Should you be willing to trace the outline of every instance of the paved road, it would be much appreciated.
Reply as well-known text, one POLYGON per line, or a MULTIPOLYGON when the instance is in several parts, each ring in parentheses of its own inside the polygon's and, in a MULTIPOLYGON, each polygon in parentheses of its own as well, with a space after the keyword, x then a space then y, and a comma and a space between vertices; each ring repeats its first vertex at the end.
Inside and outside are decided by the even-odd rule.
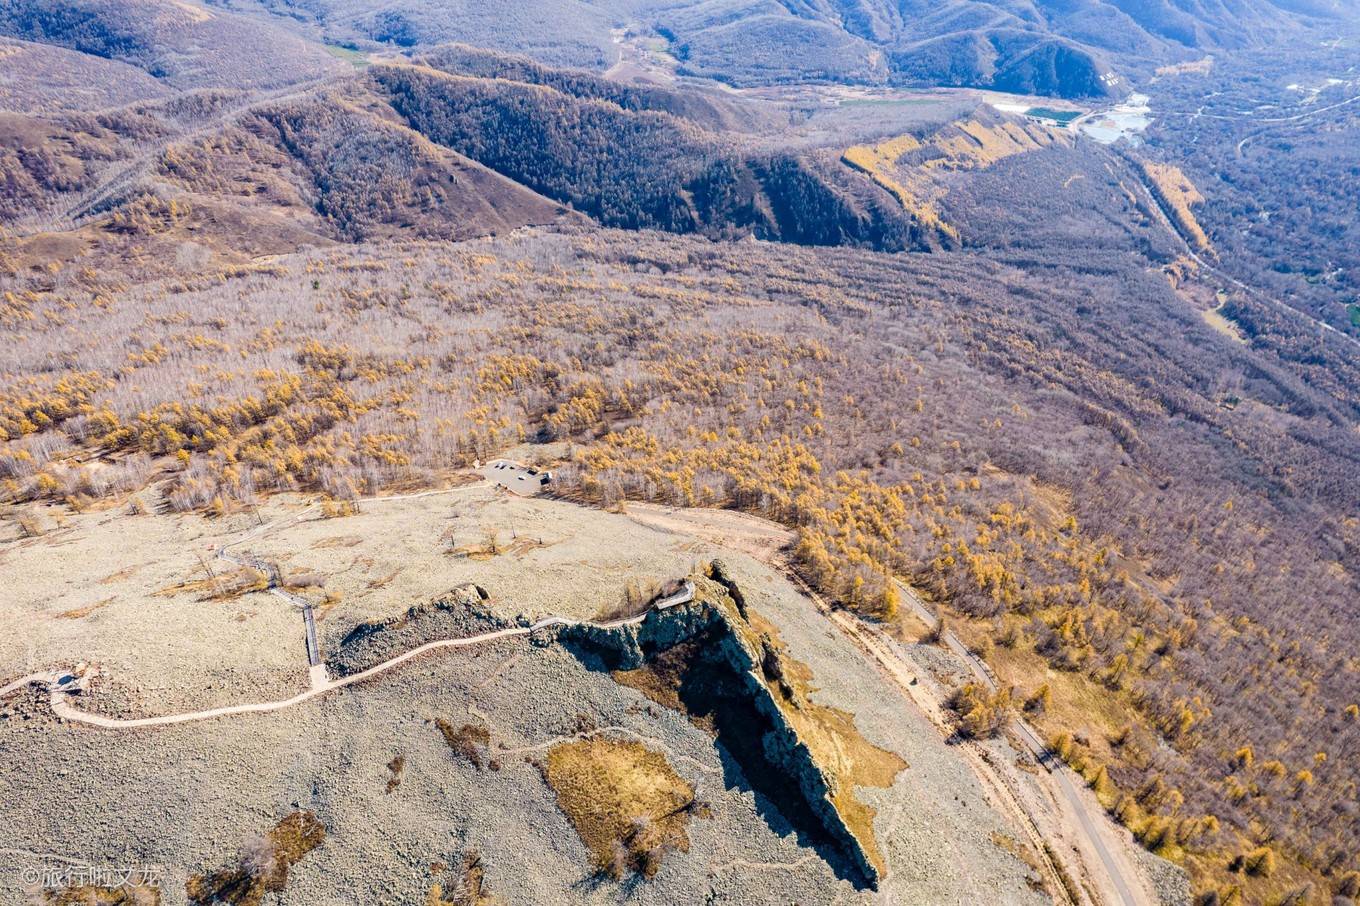
POLYGON ((1360 100, 1360 94, 1340 101, 1292 115, 1279 117, 1263 117, 1252 111, 1239 111, 1233 114, 1207 114, 1200 111, 1191 112, 1170 110, 1157 112, 1156 116, 1167 117, 1185 117, 1191 119, 1203 118, 1234 121, 1239 120, 1250 120, 1258 123, 1275 124, 1302 121, 1332 110, 1349 105, 1360 100))
MULTIPOLYGON (((1082 832, 1098 855, 1103 866, 1124 906, 1138 906, 1141 900, 1135 897, 1130 885, 1105 845, 1071 776, 1072 772, 1057 758, 1034 730, 1018 715, 1012 720, 1018 735, 1041 765, 1051 773, 1080 821, 1082 832)), ((942 642, 968 665, 974 676, 992 692, 998 691, 999 685, 990 668, 951 631, 947 629, 939 635, 942 642)), ((898 583, 903 596, 917 617, 923 621, 929 629, 935 630, 939 621, 908 585, 898 583)))

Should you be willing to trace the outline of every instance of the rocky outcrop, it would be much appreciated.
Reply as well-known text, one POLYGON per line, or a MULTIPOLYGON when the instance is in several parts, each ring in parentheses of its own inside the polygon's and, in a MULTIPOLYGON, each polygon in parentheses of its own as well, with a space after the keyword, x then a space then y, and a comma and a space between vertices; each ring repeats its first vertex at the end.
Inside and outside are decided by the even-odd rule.
POLYGON ((490 611, 485 604, 487 591, 471 583, 459 586, 428 602, 413 606, 399 617, 359 624, 338 641, 330 640, 324 649, 332 653, 326 659, 327 672, 332 676, 341 677, 362 671, 429 642, 473 636, 503 628, 511 624, 490 611))
MULTIPOLYGON (((724 727, 743 727, 742 739, 724 741, 750 779, 753 774, 767 774, 787 789, 790 779, 796 786, 796 801, 789 810, 816 821, 811 835, 831 844, 853 870, 851 880, 876 889, 886 870, 869 825, 858 828, 841 807, 853 793, 849 779, 838 775, 821 761, 799 729, 815 718, 815 706, 810 705, 788 675, 802 665, 790 664, 780 645, 748 618, 744 598, 720 561, 715 561, 706 576, 692 576, 696 591, 692 602, 650 613, 639 623, 609 628, 587 625, 568 626, 558 630, 558 638, 585 656, 598 657, 603 667, 618 671, 641 670, 660 655, 692 642, 693 660, 682 677, 673 677, 688 708, 712 719, 721 740, 724 727)), ((784 815, 797 827, 800 815, 784 815)))

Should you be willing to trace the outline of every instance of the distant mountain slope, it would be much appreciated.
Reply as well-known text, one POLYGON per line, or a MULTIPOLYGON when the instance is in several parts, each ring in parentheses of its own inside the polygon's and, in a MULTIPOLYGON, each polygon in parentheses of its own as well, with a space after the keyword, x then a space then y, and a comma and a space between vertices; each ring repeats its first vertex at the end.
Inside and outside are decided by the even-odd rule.
POLYGON ((356 241, 398 233, 457 240, 585 215, 609 226, 821 245, 852 245, 892 251, 935 245, 942 237, 868 177, 842 164, 836 148, 789 150, 769 136, 783 112, 707 91, 628 87, 579 71, 551 69, 530 60, 462 47, 440 47, 406 62, 383 62, 320 87, 298 86, 267 92, 199 90, 101 113, 1 114, 7 127, 0 136, 0 223, 24 236, 99 222, 167 237, 179 232, 277 237, 282 248, 309 241, 356 241))
POLYGON ((214 87, 251 88, 274 87, 346 71, 346 65, 320 47, 270 23, 207 8, 184 0, 0 0, 0 36, 73 50, 87 55, 129 64, 175 88, 214 87))
POLYGON ((0 108, 26 113, 104 109, 165 96, 170 91, 164 84, 143 70, 128 64, 53 46, 11 39, 0 39, 0 108))
POLYGON ((461 42, 502 51, 525 53, 551 65, 603 70, 615 59, 610 30, 627 11, 630 0, 500 0, 491 3, 474 0, 211 0, 217 5, 261 10, 323 30, 328 41, 343 44, 375 42, 401 48, 423 48, 451 42, 461 42))
POLYGON ((663 31, 671 36, 685 70, 748 85, 776 78, 827 78, 895 84, 973 85, 1009 91, 1073 97, 1107 94, 1118 85, 1114 75, 1145 74, 1158 64, 1215 49, 1247 46, 1295 27, 1299 15, 1324 14, 1325 8, 1287 8, 1270 0, 1247 0, 1235 4, 1136 0, 947 0, 943 3, 914 0, 720 0, 697 5, 656 5, 652 14, 663 31), (840 35, 833 40, 823 32, 830 27, 840 35), (770 70, 767 57, 783 60, 770 70))
POLYGON ((524 225, 553 223, 566 213, 564 208, 463 157, 437 145, 374 112, 356 108, 342 97, 326 96, 260 110, 204 140, 168 150, 160 161, 159 175, 198 196, 264 199, 280 209, 315 213, 338 238, 354 241, 402 231, 429 238, 460 239, 502 232, 524 225))
POLYGON ((651 111, 672 114, 711 130, 747 130, 778 123, 777 115, 764 106, 749 102, 734 95, 688 87, 684 90, 672 90, 655 86, 628 85, 583 71, 547 67, 525 56, 503 54, 464 44, 449 44, 418 55, 418 61, 451 74, 543 85, 577 97, 608 101, 630 111, 651 111))
POLYGON ((653 110, 630 110, 600 98, 592 85, 574 86, 557 79, 563 90, 543 84, 451 75, 428 66, 384 65, 372 68, 372 80, 395 110, 418 132, 545 195, 568 204, 607 225, 735 237, 749 232, 760 238, 818 245, 860 245, 896 251, 926 242, 927 232, 911 221, 887 193, 837 163, 834 154, 754 154, 741 151, 737 141, 702 129, 686 119, 653 110))
POLYGON ((412 131, 361 81, 253 103, 232 92, 203 91, 99 114, 69 113, 41 116, 0 111, 0 228, 16 229, 23 235, 66 229, 80 222, 169 239, 177 234, 230 244, 249 234, 251 248, 274 244, 284 251, 305 244, 352 241, 398 233, 453 240, 504 232, 524 225, 552 223, 570 215, 566 208, 412 131))
POLYGON ((236 0, 308 20, 324 30, 331 40, 384 43, 419 48, 453 40, 524 53, 554 64, 603 69, 617 61, 619 28, 651 31, 667 40, 680 72, 741 85, 820 81, 874 84, 971 86, 1066 97, 1097 96, 1120 92, 1126 78, 1147 76, 1159 65, 1278 39, 1304 22, 1355 13, 1355 0, 938 0, 601 0, 591 4, 522 0, 494 7, 457 0, 384 0, 378 5, 351 0, 236 0))

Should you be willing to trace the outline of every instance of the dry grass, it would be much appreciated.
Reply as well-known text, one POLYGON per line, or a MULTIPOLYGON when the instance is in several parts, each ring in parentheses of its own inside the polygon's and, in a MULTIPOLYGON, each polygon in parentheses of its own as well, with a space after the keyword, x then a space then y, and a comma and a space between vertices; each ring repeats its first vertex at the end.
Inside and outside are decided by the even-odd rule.
POLYGON ((400 784, 405 764, 405 758, 403 754, 398 753, 388 762, 387 767, 389 772, 389 776, 385 786, 385 792, 388 794, 392 793, 400 784))
POLYGON ((527 537, 519 537, 511 538, 508 543, 496 531, 488 531, 480 542, 451 549, 447 552, 450 556, 477 561, 485 561, 497 556, 506 555, 519 559, 531 551, 543 547, 550 546, 538 539, 527 537))
POLYGON ((233 600, 251 593, 267 590, 269 586, 269 579, 263 572, 249 567, 244 567, 201 579, 192 579, 158 590, 155 594, 165 596, 181 594, 200 594, 200 600, 214 600, 218 601, 233 600))
POLYGON ((936 204, 946 191, 933 177, 934 171, 965 170, 986 167, 1005 158, 1044 147, 1057 139, 1058 134, 1043 127, 1006 122, 988 124, 974 120, 965 120, 942 128, 921 140, 910 134, 898 136, 876 144, 852 146, 843 152, 842 161, 865 174, 896 198, 906 211, 924 226, 957 241, 959 237, 957 228, 943 220, 936 204))
POLYGON ((490 732, 485 726, 466 724, 456 728, 444 718, 436 719, 436 725, 449 747, 456 755, 470 763, 479 770, 489 766, 494 767, 494 762, 486 758, 490 742, 490 732))
POLYGON ((338 536, 320 538, 312 543, 311 548, 316 549, 341 548, 350 548, 362 543, 365 539, 361 536, 355 535, 342 535, 338 536))
MULTIPOLYGON (((1026 878, 1027 882, 1034 890, 1047 891, 1044 882, 1044 867, 1034 850, 1027 844, 1008 835, 993 831, 989 837, 997 847, 1011 854, 1026 864, 1032 870, 1032 874, 1026 878)), ((1075 902, 1080 902, 1080 898, 1074 898, 1075 902)))
POLYGON ((1246 345, 1248 341, 1241 328, 1234 322, 1225 316, 1217 309, 1206 309, 1201 312, 1201 316, 1208 325, 1218 332, 1240 344, 1246 345))
POLYGON ((130 578, 138 571, 139 565, 133 565, 118 570, 110 574, 99 580, 100 584, 109 584, 130 578))
POLYGON ((393 570, 384 575, 369 580, 365 583, 365 587, 370 590, 386 588, 390 583, 400 575, 401 570, 393 570))
POLYGON ((1203 204, 1205 200, 1203 196, 1185 174, 1176 166, 1145 161, 1141 165, 1148 179, 1152 181, 1186 238, 1201 251, 1212 252, 1213 248, 1206 234, 1192 212, 1192 207, 1203 204))
POLYGON ((641 743, 595 737, 553 745, 541 767, 545 779, 554 791, 562 809, 582 839, 599 871, 619 880, 630 872, 649 878, 655 875, 667 852, 687 852, 690 844, 687 829, 690 816, 700 810, 692 786, 679 776, 662 754, 646 749, 641 743))
POLYGON ((35 513, 21 513, 15 516, 15 520, 20 532, 20 537, 27 538, 37 538, 45 534, 48 528, 39 515, 35 513))
MULTIPOLYGON (((616 681, 640 692, 653 701, 666 707, 681 711, 687 710, 680 697, 680 689, 686 673, 698 652, 698 642, 686 642, 658 654, 641 667, 630 670, 616 670, 611 674, 616 681)), ((707 731, 712 732, 713 726, 710 718, 690 714, 691 719, 707 731)))
POLYGON ((473 851, 464 856, 459 876, 453 889, 446 893, 440 883, 433 884, 426 897, 425 906, 498 906, 504 901, 486 891, 483 862, 480 853, 473 851))
POLYGON ((108 597, 88 606, 67 610, 56 615, 60 619, 72 620, 81 619, 89 615, 115 601, 117 597, 108 597))
POLYGON ((186 893, 190 903, 200 906, 211 904, 231 904, 235 906, 260 906, 267 893, 278 893, 286 887, 289 869, 325 840, 326 829, 311 811, 295 811, 284 817, 267 833, 247 843, 236 866, 220 869, 208 874, 191 876, 186 885, 186 893))

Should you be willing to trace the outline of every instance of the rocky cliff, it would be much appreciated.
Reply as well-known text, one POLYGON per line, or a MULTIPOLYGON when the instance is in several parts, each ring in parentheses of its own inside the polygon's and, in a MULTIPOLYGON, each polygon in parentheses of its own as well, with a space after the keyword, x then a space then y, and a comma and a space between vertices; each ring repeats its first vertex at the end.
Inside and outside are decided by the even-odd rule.
POLYGON ((859 736, 849 715, 814 703, 807 696, 807 670, 787 654, 774 629, 748 610, 739 589, 721 563, 715 560, 705 575, 692 576, 696 591, 692 602, 648 614, 640 623, 607 629, 586 625, 559 629, 559 639, 619 677, 653 669, 649 687, 668 686, 690 716, 710 728, 738 762, 751 785, 772 798, 792 825, 849 864, 843 874, 858 884, 876 888, 887 871, 872 830, 873 811, 854 797, 855 784, 888 786, 905 764, 893 754, 873 746, 859 736), (887 769, 863 774, 847 753, 867 754, 863 762, 887 769))

